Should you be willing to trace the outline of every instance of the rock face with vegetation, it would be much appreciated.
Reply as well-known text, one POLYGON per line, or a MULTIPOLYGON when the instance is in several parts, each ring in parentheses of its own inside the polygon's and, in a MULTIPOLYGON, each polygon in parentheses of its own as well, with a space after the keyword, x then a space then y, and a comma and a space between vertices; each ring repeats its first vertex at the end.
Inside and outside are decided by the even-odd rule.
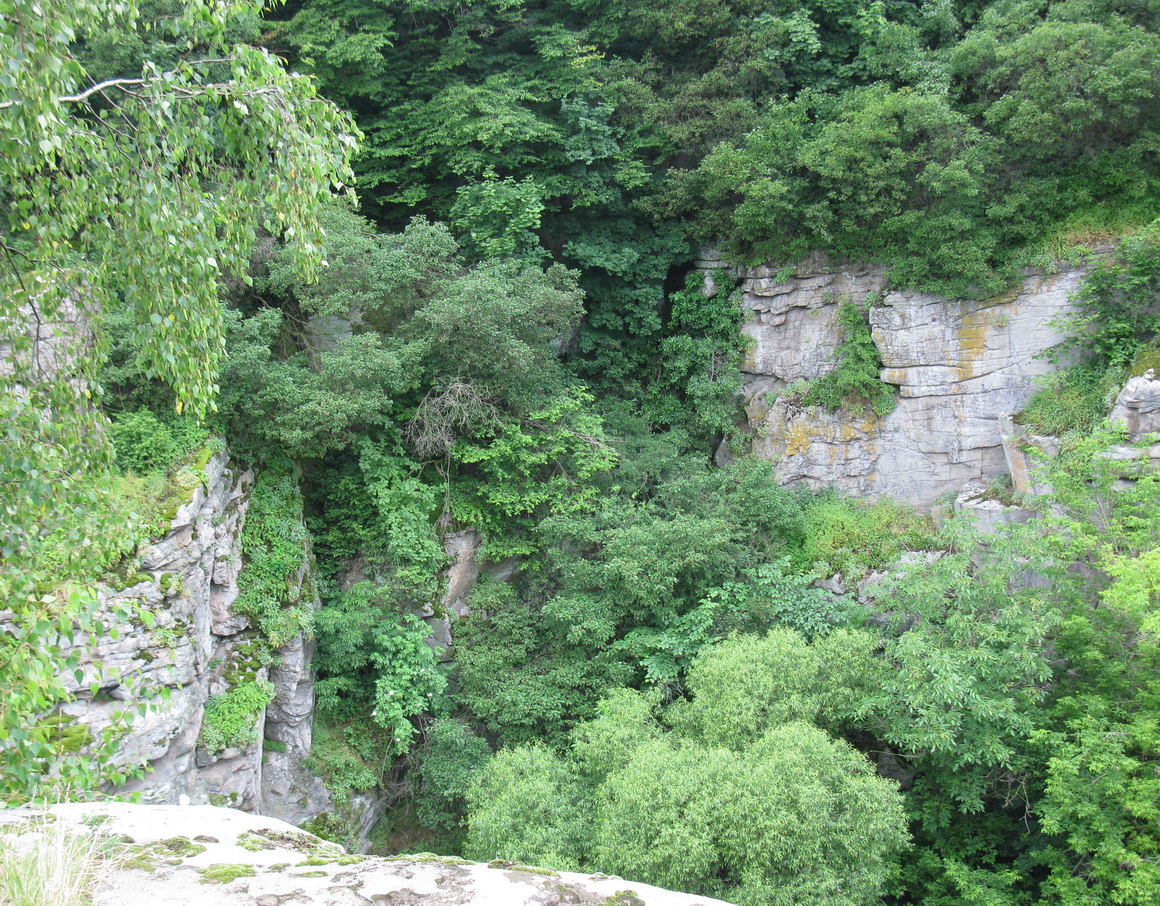
POLYGON ((114 803, 102 805, 61 805, 42 813, 17 812, 0 815, 0 842, 14 847, 43 845, 42 832, 58 823, 107 842, 94 858, 93 906, 132 906, 151 903, 181 903, 191 906, 279 906, 300 903, 315 906, 362 906, 368 904, 451 906, 729 906, 724 901, 673 892, 612 877, 555 871, 502 860, 486 864, 428 854, 387 858, 354 855, 282 821, 229 809, 203 806, 148 806, 114 803))
MULTIPOLYGON (((226 451, 208 448, 177 474, 165 536, 142 546, 120 576, 111 576, 98 588, 100 614, 132 613, 130 625, 116 626, 113 617, 105 634, 78 639, 76 672, 62 676, 75 698, 60 708, 57 732, 83 746, 110 730, 117 734, 117 762, 127 767, 144 763, 148 773, 125 784, 125 792, 139 792, 145 801, 163 803, 220 801, 253 811, 304 821, 327 805, 301 765, 310 750, 314 692, 310 658, 313 647, 300 630, 268 656, 263 656, 256 622, 235 606, 244 587, 242 540, 256 474, 231 461, 226 451), (147 706, 139 712, 127 710, 134 701, 147 706), (269 739, 276 745, 263 751, 269 739)), ((306 549, 302 549, 297 572, 284 578, 294 599, 309 593, 306 549)))
POLYGON ((1160 382, 1157 378, 1155 370, 1149 369, 1142 374, 1129 379, 1117 396, 1109 419, 1115 422, 1123 422, 1130 438, 1137 441, 1149 433, 1160 433, 1160 382))
MULTIPOLYGON (((472 869, 454 858, 379 885, 378 869, 259 818, 225 841, 149 837, 126 900, 191 899, 205 887, 215 900, 391 902, 519 898, 486 886, 518 862, 585 874, 524 893, 543 904, 649 900, 654 894, 588 884, 598 871, 748 906, 1094 906, 1155 906, 1160 883, 1160 482, 1154 437, 1160 345, 1159 0, 800 0, 457 0, 0 0, 0 760, 0 806, 139 792, 171 824, 184 797, 278 813, 352 850, 440 852, 500 866, 472 869), (257 874, 257 854, 296 841, 308 850, 290 880, 257 874), (787 264, 734 271, 725 262, 787 264)), ((0 881, 21 876, 18 846, 3 846, 0 881)))
MULTIPOLYGON (((883 268, 833 263, 814 255, 785 275, 763 266, 740 270, 744 332, 751 342, 743 364, 745 404, 755 454, 774 462, 778 480, 818 487, 832 486, 858 497, 889 498, 926 509, 947 492, 956 492, 968 481, 989 479, 1006 471, 999 420, 1021 410, 1037 388, 1036 379, 1057 367, 1042 355, 1066 338, 1059 322, 1073 310, 1070 299, 1086 270, 1070 265, 1054 273, 1029 275, 1012 292, 982 301, 951 299, 929 293, 889 290, 883 268), (877 361, 877 378, 896 399, 884 405, 856 397, 832 401, 838 405, 811 405, 809 382, 822 381, 840 369, 840 348, 844 338, 838 314, 843 304, 860 306, 865 320, 863 330, 877 361)), ((698 266, 709 273, 723 267, 718 255, 703 252, 698 266)))

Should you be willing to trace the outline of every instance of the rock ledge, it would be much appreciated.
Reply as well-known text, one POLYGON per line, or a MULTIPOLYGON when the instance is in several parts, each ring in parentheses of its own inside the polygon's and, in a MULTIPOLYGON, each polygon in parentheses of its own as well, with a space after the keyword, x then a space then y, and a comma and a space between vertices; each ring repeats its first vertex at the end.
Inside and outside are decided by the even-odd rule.
POLYGON ((94 804, 66 803, 41 811, 24 809, 0 813, 0 843, 27 846, 37 835, 29 832, 39 821, 62 821, 97 828, 100 834, 127 839, 125 863, 100 884, 93 899, 94 906, 366 906, 379 903, 400 906, 635 906, 728 906, 723 901, 678 893, 615 878, 530 868, 505 861, 485 864, 427 854, 395 857, 356 856, 280 820, 213 806, 141 805, 115 802, 94 804))

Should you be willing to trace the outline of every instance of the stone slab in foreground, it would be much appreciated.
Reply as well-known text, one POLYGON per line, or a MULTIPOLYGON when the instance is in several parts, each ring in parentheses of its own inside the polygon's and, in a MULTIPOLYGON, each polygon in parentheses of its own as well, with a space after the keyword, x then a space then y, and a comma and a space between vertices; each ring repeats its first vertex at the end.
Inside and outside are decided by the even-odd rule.
POLYGON ((605 876, 532 869, 510 863, 483 864, 435 856, 374 857, 354 855, 280 820, 212 806, 139 805, 124 803, 65 803, 41 812, 24 809, 0 813, 0 841, 12 845, 28 845, 36 835, 26 832, 47 819, 94 827, 102 835, 125 838, 123 864, 99 885, 93 900, 94 906, 394 906, 730 906, 723 901, 679 893, 605 876))

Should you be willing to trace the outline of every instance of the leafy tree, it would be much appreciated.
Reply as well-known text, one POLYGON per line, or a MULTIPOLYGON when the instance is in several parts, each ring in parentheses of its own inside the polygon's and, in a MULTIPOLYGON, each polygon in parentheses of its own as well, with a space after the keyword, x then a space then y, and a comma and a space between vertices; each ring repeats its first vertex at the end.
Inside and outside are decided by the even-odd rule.
POLYGON ((418 765, 419 783, 417 812, 419 818, 426 826, 441 829, 450 829, 458 826, 466 808, 466 795, 474 779, 485 767, 492 754, 487 742, 462 721, 443 719, 434 721, 426 728, 418 765))
POLYGON ((321 677, 317 685, 320 709, 345 718, 368 709, 372 723, 386 731, 386 755, 391 756, 405 754, 417 732, 410 719, 431 709, 433 698, 443 692, 446 680, 438 670, 432 648, 426 644, 427 626, 411 614, 393 612, 371 582, 360 582, 328 603, 316 620, 319 640, 318 669, 321 677))
POLYGON ((585 837, 585 811, 570 772, 559 756, 540 744, 499 751, 468 793, 469 817, 465 851, 468 857, 483 861, 499 858, 564 869, 579 869, 577 854, 585 837))
POLYGON ((884 678, 881 663, 873 656, 879 640, 868 632, 840 629, 809 644, 794 630, 775 629, 762 636, 739 636, 708 650, 695 662, 686 680, 691 700, 677 704, 673 719, 683 734, 702 740, 707 745, 740 750, 748 748, 770 728, 800 720, 837 729, 847 722, 862 697, 878 687, 884 678))
MULTIPOLYGON (((774 723, 730 749, 663 729, 654 716, 655 700, 621 689, 602 701, 597 718, 574 729, 571 764, 536 745, 501 750, 469 794, 469 852, 477 856, 537 857, 556 865, 577 865, 748 904, 800 902, 803 895, 832 905, 869 902, 881 889, 893 857, 907 841, 900 798, 890 783, 875 777, 869 765, 852 747, 803 722, 774 723)), ((709 706, 724 714, 732 702, 712 700, 709 706)), ((740 658, 740 639, 721 646, 740 658)), ((711 699, 719 690, 705 686, 699 695, 711 699)))
POLYGON ((1043 894, 1048 901, 1069 904, 1103 901, 1145 905, 1154 901, 1157 888, 1156 857, 1160 847, 1155 828, 1160 789, 1156 768, 1160 754, 1155 715, 1160 693, 1157 632, 1160 597, 1157 593, 1157 515, 1160 511, 1160 477, 1154 468, 1139 469, 1134 481, 1123 482, 1124 465, 1100 454, 1117 435, 1098 431, 1049 468, 1056 505, 1052 537, 1061 554, 1096 566, 1098 571, 1080 580, 1081 604, 1068 609, 1056 646, 1069 665, 1053 698, 1050 723, 1035 737, 1043 752, 1044 792, 1035 809, 1050 839, 1043 857, 1049 871, 1043 894))
POLYGON ((891 784, 874 776, 868 764, 848 745, 805 723, 789 723, 772 729, 745 752, 645 742, 624 769, 611 775, 596 792, 593 863, 624 875, 675 888, 700 890, 747 906, 799 903, 804 898, 826 904, 857 904, 871 901, 880 891, 893 857, 907 840, 901 803, 891 784))
POLYGON ((473 614, 457 623, 455 660, 462 691, 462 701, 481 722, 504 743, 515 744, 539 740, 560 743, 565 732, 578 721, 593 716, 595 704, 607 690, 628 680, 627 671, 613 659, 595 657, 592 648, 555 623, 544 621, 538 608, 518 599, 512 588, 498 583, 484 583, 473 597, 473 614), (496 676, 504 676, 504 683, 495 683, 496 676))
POLYGON ((122 305, 130 311, 145 370, 172 386, 178 408, 200 415, 212 408, 223 341, 216 285, 220 276, 244 277, 255 230, 260 226, 288 239, 304 277, 316 272, 320 257, 319 204, 333 186, 347 179, 356 130, 348 116, 317 96, 312 80, 287 71, 273 55, 238 40, 235 25, 256 21, 259 3, 212 4, 190 0, 152 24, 134 3, 9 0, 0 7, 0 54, 9 64, 0 80, 1 206, 0 322, 5 352, 0 409, 8 432, 0 462, 0 600, 22 630, 0 634, 0 682, 9 692, 0 711, 0 756, 6 794, 35 795, 56 784, 94 786, 93 766, 30 734, 30 723, 69 695, 56 673, 68 661, 67 650, 49 639, 74 639, 74 625, 94 629, 90 583, 134 535, 96 475, 111 464, 103 419, 92 405, 104 342, 100 318, 122 305), (172 50, 98 79, 82 64, 81 44, 103 33, 157 37, 172 50))
POLYGON ((739 144, 720 144, 685 182, 698 207, 708 203, 701 215, 704 233, 721 236, 773 261, 794 261, 815 248, 832 249, 841 256, 874 258, 893 264, 892 278, 905 285, 917 283, 957 293, 971 286, 994 290, 1002 285, 989 258, 995 242, 982 219, 984 179, 992 154, 990 140, 940 91, 892 90, 880 84, 847 92, 836 98, 802 98, 770 106, 759 126, 739 144))
POLYGON ((1080 347, 1097 367, 1122 369, 1131 364, 1138 351, 1160 333, 1160 314, 1156 309, 1156 300, 1160 293, 1160 231, 1155 227, 1126 238, 1117 248, 1113 259, 1100 262, 1084 280, 1077 297, 1079 311, 1069 323, 1071 337, 1062 345, 1064 349, 1080 347))
MULTIPOLYGON (((1060 619, 1047 602, 1030 590, 1011 594, 1011 584, 1021 565, 1013 559, 1005 563, 990 560, 986 569, 972 570, 965 555, 947 555, 920 574, 912 569, 905 581, 891 585, 890 602, 898 620, 911 625, 886 641, 885 657, 892 668, 863 704, 882 721, 877 732, 911 757, 919 756, 930 777, 925 782, 938 789, 938 800, 968 812, 980 810, 997 771, 1018 772, 1018 757, 1026 740, 1039 725, 1046 681, 1052 676, 1046 640, 1060 619)), ((929 814, 926 818, 940 827, 951 819, 948 814, 929 814)))

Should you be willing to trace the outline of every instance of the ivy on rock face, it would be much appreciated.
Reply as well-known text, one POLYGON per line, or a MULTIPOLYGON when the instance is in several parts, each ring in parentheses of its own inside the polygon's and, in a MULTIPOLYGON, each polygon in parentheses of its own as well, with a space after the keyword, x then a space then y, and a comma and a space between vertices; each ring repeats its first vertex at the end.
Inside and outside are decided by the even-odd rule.
POLYGON ((301 598, 308 593, 309 536, 302 520, 302 500, 293 471, 284 463, 272 463, 262 469, 251 491, 245 524, 240 539, 244 565, 238 577, 238 596, 234 606, 237 613, 248 618, 265 646, 272 650, 283 646, 301 632, 310 633, 313 620, 313 602, 301 598))

